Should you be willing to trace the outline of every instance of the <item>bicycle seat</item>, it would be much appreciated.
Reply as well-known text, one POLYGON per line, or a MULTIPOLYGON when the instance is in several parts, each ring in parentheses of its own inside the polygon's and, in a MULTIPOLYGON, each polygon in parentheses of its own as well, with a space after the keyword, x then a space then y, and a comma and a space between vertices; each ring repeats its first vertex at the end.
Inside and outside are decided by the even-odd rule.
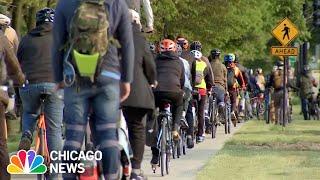
POLYGON ((49 96, 52 94, 48 92, 46 93, 41 93, 40 98, 40 100, 46 100, 48 97, 49 96))
POLYGON ((159 108, 162 109, 169 107, 172 102, 170 101, 172 100, 165 99, 161 99, 159 108))

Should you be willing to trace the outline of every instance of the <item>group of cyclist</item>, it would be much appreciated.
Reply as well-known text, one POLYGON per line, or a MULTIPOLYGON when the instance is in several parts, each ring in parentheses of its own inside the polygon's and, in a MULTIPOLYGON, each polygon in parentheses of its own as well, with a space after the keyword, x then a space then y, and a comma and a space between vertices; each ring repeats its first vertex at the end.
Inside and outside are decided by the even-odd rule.
MULTIPOLYGON (((146 179, 142 172, 141 168, 146 140, 146 131, 143 121, 148 116, 148 122, 158 120, 154 112, 157 107, 161 111, 166 103, 170 104, 172 117, 171 133, 173 141, 178 141, 182 138, 180 129, 183 125, 186 129, 186 142, 187 148, 193 148, 195 143, 202 143, 205 139, 205 133, 211 133, 210 123, 222 124, 227 123, 226 117, 216 119, 220 122, 209 122, 205 117, 208 106, 208 97, 213 96, 216 101, 218 114, 224 115, 230 98, 231 117, 234 127, 246 117, 252 118, 256 105, 251 106, 250 99, 261 96, 268 87, 273 87, 274 91, 273 103, 276 110, 280 109, 283 85, 282 78, 283 63, 278 63, 275 67, 269 81, 265 80, 262 69, 258 68, 255 72, 240 64, 240 57, 232 53, 227 54, 221 59, 222 52, 216 48, 211 50, 207 58, 203 53, 202 44, 198 41, 189 42, 186 37, 180 36, 174 37, 166 37, 159 42, 149 46, 142 32, 142 27, 139 13, 132 9, 129 10, 124 1, 116 1, 108 6, 111 19, 109 26, 112 36, 117 38, 121 47, 117 49, 115 45, 111 44, 107 53, 104 57, 94 82, 90 78, 82 77, 78 71, 73 69, 74 64, 68 62, 68 51, 64 48, 68 42, 70 27, 72 16, 78 5, 75 1, 64 0, 58 3, 56 10, 45 8, 36 13, 36 27, 27 34, 17 46, 17 40, 8 41, 9 37, 5 38, 6 31, 12 31, 9 18, 4 15, 0 16, 1 33, 0 53, 0 58, 4 58, 7 65, 13 72, 8 71, 10 76, 20 88, 20 94, 23 106, 22 125, 22 136, 18 149, 30 150, 33 139, 33 134, 36 122, 40 112, 40 96, 44 93, 48 95, 44 109, 46 116, 47 139, 49 151, 58 150, 79 151, 81 149, 89 117, 94 122, 95 142, 103 154, 103 174, 106 179, 119 179, 120 154, 117 139, 117 122, 120 116, 119 106, 128 124, 129 138, 130 144, 133 151, 131 179, 146 179), (67 68, 71 66, 76 77, 73 84, 66 86, 66 78, 69 72, 67 68), (62 145, 62 123, 66 128, 64 147, 62 145), (19 61, 22 68, 16 66, 19 61)), ((0 179, 11 179, 5 168, 9 162, 5 135, 0 136, 0 179)), ((151 144, 152 155, 151 164, 155 165, 159 164, 159 149, 155 135, 151 144)), ((153 31, 153 16, 149 15, 149 23, 144 31, 148 33, 153 31)), ((63 174, 64 179, 75 179, 77 174, 63 174)), ((1 118, 8 103, 7 99, 0 108, 1 118)), ((49 174, 48 179, 56 179, 58 174, 49 174)), ((280 114, 275 112, 275 120, 279 119, 280 114)), ((144 5, 151 5, 147 0, 144 5)))

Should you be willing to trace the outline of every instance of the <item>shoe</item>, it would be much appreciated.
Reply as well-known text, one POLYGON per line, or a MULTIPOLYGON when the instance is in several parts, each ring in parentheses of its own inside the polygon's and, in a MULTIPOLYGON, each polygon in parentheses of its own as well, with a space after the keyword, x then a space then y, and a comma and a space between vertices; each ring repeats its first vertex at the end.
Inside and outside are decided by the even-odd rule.
POLYGON ((197 138, 196 139, 198 143, 199 143, 203 142, 205 138, 203 137, 205 136, 197 136, 197 138))
POLYGON ((245 116, 243 112, 242 111, 239 113, 239 117, 244 117, 245 116))
POLYGON ((18 150, 26 150, 26 151, 30 150, 32 142, 32 135, 30 131, 25 131, 27 132, 24 132, 21 138, 19 145, 18 150))
POLYGON ((153 33, 154 29, 152 26, 150 26, 146 27, 143 31, 143 32, 148 33, 153 33))
POLYGON ((154 155, 152 155, 152 157, 151 162, 150 160, 151 165, 158 165, 159 161, 159 157, 158 157, 154 155))
POLYGON ((130 176, 130 180, 147 180, 147 178, 140 169, 140 173, 136 173, 132 172, 130 176))
POLYGON ((177 132, 179 131, 172 131, 173 140, 175 141, 179 141, 180 137, 179 133, 177 132))
POLYGON ((234 111, 232 111, 231 114, 231 119, 236 120, 237 120, 237 119, 236 115, 234 111))
POLYGON ((181 122, 180 123, 181 125, 181 129, 188 129, 189 127, 189 126, 185 118, 181 118, 181 122))
POLYGON ((194 142, 192 136, 188 136, 187 139, 187 148, 192 149, 194 146, 194 142))
POLYGON ((205 132, 207 134, 211 134, 211 128, 210 127, 206 127, 205 132))

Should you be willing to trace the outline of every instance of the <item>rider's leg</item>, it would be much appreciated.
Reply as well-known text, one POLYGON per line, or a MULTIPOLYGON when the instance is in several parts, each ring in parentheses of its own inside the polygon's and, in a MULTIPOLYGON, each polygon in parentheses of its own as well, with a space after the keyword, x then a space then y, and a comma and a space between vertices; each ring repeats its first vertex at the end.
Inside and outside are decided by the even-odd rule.
POLYGON ((308 104, 308 99, 306 98, 301 98, 301 102, 302 110, 304 118, 304 120, 308 120, 308 106, 307 108, 308 104))
POLYGON ((204 133, 204 113, 205 107, 206 97, 207 99, 206 95, 201 95, 201 98, 198 104, 198 132, 197 136, 200 137, 202 137, 204 133))
MULTIPOLYGON (((147 109, 139 108, 128 107, 124 107, 123 109, 123 113, 128 125, 129 137, 130 144, 133 152, 133 156, 131 159, 132 165, 132 169, 137 171, 141 169, 141 164, 143 159, 145 142, 145 128, 143 124, 143 120, 145 117, 148 111, 147 109)), ((141 173, 137 173, 135 174, 139 174, 141 173)))
POLYGON ((119 118, 120 110, 119 112, 120 100, 120 90, 118 82, 114 82, 97 89, 96 93, 92 101, 92 105, 93 111, 95 115, 95 126, 97 142, 100 145, 99 150, 101 150, 102 154, 103 172, 106 179, 119 179, 119 174, 120 160, 119 158, 120 154, 117 133, 117 123, 119 118))
MULTIPOLYGON (((49 152, 53 151, 61 151, 62 149, 62 130, 63 108, 63 90, 59 90, 48 96, 48 97, 45 101, 45 105, 44 109, 45 115, 46 133, 48 148, 49 152)), ((54 89, 54 84, 52 85, 43 85, 43 88, 48 90, 52 92, 54 89)), ((55 179, 57 178, 57 174, 50 174, 48 179, 55 179)), ((58 163, 58 161, 52 161, 52 163, 58 163)))
POLYGON ((7 171, 7 167, 9 164, 9 158, 8 154, 6 134, 4 130, 6 128, 5 125, 6 121, 5 120, 5 110, 6 108, 2 101, 1 103, 0 101, 0 130, 1 128, 0 135, 0 173, 0 179, 3 180, 10 180, 10 175, 7 171))

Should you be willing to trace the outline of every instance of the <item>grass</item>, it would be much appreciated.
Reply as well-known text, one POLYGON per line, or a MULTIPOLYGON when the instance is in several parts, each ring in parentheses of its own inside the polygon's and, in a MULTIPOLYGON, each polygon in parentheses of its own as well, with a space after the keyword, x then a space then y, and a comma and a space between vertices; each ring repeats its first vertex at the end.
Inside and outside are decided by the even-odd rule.
MULTIPOLYGON (((209 160, 204 169, 199 172, 198 179, 203 180, 211 179, 240 180, 267 180, 274 179, 285 180, 320 179, 320 121, 303 121, 301 116, 296 113, 294 116, 294 122, 284 129, 280 126, 271 125, 267 125, 262 121, 258 121, 254 120, 247 123, 237 132, 231 140, 226 143, 224 147, 216 156, 209 160)), ((299 106, 294 106, 294 112, 299 112, 299 106)))
POLYGON ((17 151, 19 143, 21 136, 21 132, 19 131, 20 127, 20 121, 16 120, 10 120, 6 122, 8 122, 9 129, 8 142, 7 140, 8 147, 8 151, 10 152, 17 151))

